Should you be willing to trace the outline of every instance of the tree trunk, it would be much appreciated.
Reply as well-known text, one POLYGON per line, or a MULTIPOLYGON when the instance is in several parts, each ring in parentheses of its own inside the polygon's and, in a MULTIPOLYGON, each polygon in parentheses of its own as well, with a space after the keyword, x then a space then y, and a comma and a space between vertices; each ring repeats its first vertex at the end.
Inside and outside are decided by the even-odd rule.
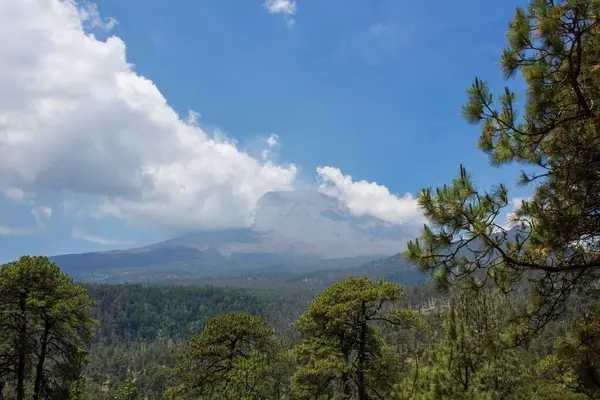
POLYGON ((17 385, 16 396, 17 400, 24 400, 25 396, 25 389, 24 385, 26 370, 27 333, 26 335, 27 328, 26 303, 26 295, 20 299, 19 304, 20 311, 23 319, 20 324, 19 329, 20 330, 18 338, 17 349, 18 356, 17 373, 17 385))
POLYGON ((46 324, 42 337, 41 348, 36 369, 36 373, 33 399, 38 400, 40 397, 42 389, 43 373, 43 367, 45 360, 47 348, 47 343, 49 332, 50 327, 46 324))
MULTIPOLYGON (((349 397, 351 392, 349 383, 350 379, 350 375, 348 372, 344 372, 342 375, 343 392, 346 397, 349 397)), ((347 366, 349 363, 349 349, 345 346, 347 345, 343 345, 343 349, 342 350, 345 363, 347 366)), ((344 339, 343 336, 339 341, 343 343, 344 339)))
POLYGON ((364 301, 362 304, 362 317, 361 315, 362 321, 360 333, 358 356, 358 369, 357 373, 358 395, 358 400, 366 400, 367 398, 365 383, 365 368, 366 346, 366 331, 367 327, 366 316, 366 305, 364 301))
POLYGON ((0 377, 0 400, 4 400, 4 396, 3 392, 5 387, 5 382, 0 377))

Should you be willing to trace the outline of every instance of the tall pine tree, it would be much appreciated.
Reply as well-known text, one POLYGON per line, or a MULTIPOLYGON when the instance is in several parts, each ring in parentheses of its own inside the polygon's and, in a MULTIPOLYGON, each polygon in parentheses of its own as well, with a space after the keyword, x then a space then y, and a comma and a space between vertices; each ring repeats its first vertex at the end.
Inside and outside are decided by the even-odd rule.
POLYGON ((513 215, 511 231, 505 227, 501 216, 510 202, 507 188, 501 184, 492 191, 480 192, 474 187, 471 177, 462 166, 458 177, 451 184, 434 190, 425 188, 419 196, 419 202, 429 222, 420 239, 409 244, 409 256, 425 270, 436 270, 441 281, 453 284, 468 275, 485 276, 507 291, 523 282, 530 282, 531 305, 520 314, 522 324, 515 331, 515 340, 527 338, 536 333, 563 310, 565 299, 575 290, 584 289, 600 275, 600 94, 600 0, 532 0, 528 8, 517 10, 507 32, 508 46, 502 55, 501 66, 506 78, 521 72, 528 87, 524 107, 520 110, 516 94, 507 88, 495 101, 486 83, 477 78, 468 93, 469 100, 463 112, 469 122, 481 124, 480 149, 487 153, 494 167, 516 163, 526 169, 518 183, 533 186, 534 192, 513 215))
POLYGON ((366 400, 376 398, 388 398, 394 382, 399 376, 399 362, 394 352, 384 341, 380 331, 382 325, 425 328, 425 324, 414 311, 406 309, 396 309, 398 301, 405 297, 402 287, 391 282, 374 281, 364 277, 356 278, 350 277, 334 284, 317 297, 308 310, 300 319, 297 325, 302 337, 295 349, 299 365, 298 369, 292 377, 292 391, 298 399, 316 399, 325 398, 366 400))

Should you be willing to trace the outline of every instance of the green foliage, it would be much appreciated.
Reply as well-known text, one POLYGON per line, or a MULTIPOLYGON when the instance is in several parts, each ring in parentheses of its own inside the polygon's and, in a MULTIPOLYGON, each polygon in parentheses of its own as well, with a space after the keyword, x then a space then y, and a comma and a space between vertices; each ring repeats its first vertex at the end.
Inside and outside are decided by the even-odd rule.
POLYGON ((24 256, 18 261, 3 265, 0 269, 0 340, 0 378, 8 384, 10 393, 13 387, 17 399, 23 399, 27 395, 35 399, 42 398, 69 398, 71 384, 79 379, 86 355, 84 348, 93 336, 96 323, 90 316, 92 302, 82 287, 73 283, 71 278, 60 272, 59 267, 52 263, 45 257, 32 257, 24 256))
POLYGON ((89 354, 89 361, 84 370, 88 376, 87 393, 95 395, 94 399, 111 399, 127 379, 135 379, 136 387, 139 395, 153 399, 159 399, 168 387, 173 386, 172 371, 178 360, 178 355, 183 352, 183 343, 175 342, 167 338, 159 338, 153 341, 110 345, 93 345, 89 354))
POLYGON ((249 400, 270 399, 278 399, 281 394, 282 382, 278 372, 286 361, 284 345, 275 337, 274 331, 262 319, 244 314, 226 314, 210 319, 201 334, 193 336, 188 342, 187 348, 182 360, 175 370, 176 378, 180 385, 173 392, 179 396, 207 399, 245 399, 249 400))
POLYGON ((295 350, 299 366, 292 378, 292 391, 298 399, 336 398, 343 399, 363 399, 386 396, 391 390, 393 383, 399 376, 399 361, 393 352, 383 339, 379 326, 392 325, 407 328, 414 326, 424 328, 425 324, 413 310, 398 310, 393 307, 405 297, 402 287, 390 282, 370 280, 366 277, 355 278, 351 277, 333 285, 316 298, 306 313, 299 319, 297 326, 302 338, 295 350))
POLYGON ((185 351, 184 340, 201 331, 209 319, 221 314, 242 312, 262 317, 279 332, 284 340, 291 344, 294 338, 293 321, 306 307, 306 300, 292 291, 285 297, 278 293, 264 293, 236 288, 222 288, 211 286, 145 286, 136 284, 116 285, 84 285, 96 303, 93 313, 101 325, 91 347, 85 371, 88 376, 87 390, 94 399, 105 400, 112 399, 116 390, 129 378, 135 379, 139 396, 159 400, 167 388, 175 385, 171 372, 178 362, 178 355, 185 351))
POLYGON ((122 385, 122 386, 118 388, 114 397, 114 400, 135 400, 137 397, 137 391, 135 383, 130 377, 122 385))
POLYGON ((507 187, 500 185, 491 191, 481 192, 475 188, 469 175, 461 165, 460 176, 449 185, 435 190, 424 189, 419 197, 419 203, 429 221, 421 238, 409 244, 409 257, 424 269, 436 271, 440 281, 453 284, 468 276, 491 280, 501 289, 509 290, 525 281, 531 282, 529 307, 520 311, 513 337, 517 342, 539 334, 542 328, 563 311, 565 300, 576 290, 586 288, 599 277, 600 265, 600 110, 597 106, 600 92, 600 56, 599 1, 560 0, 554 1, 532 0, 527 9, 518 9, 507 33, 508 47, 503 53, 501 66, 505 77, 521 72, 528 87, 524 109, 519 113, 516 95, 507 88, 498 99, 496 108, 491 92, 484 82, 477 78, 468 93, 469 100, 463 111, 469 122, 482 124, 479 148, 488 154, 492 165, 518 164, 531 171, 522 175, 519 184, 535 186, 535 194, 524 202, 511 218, 512 230, 508 232, 500 218, 509 202, 507 187))
POLYGON ((528 376, 532 369, 524 352, 506 348, 502 332, 506 327, 506 309, 510 306, 509 302, 496 295, 485 292, 475 292, 463 288, 456 293, 446 314, 443 336, 430 345, 425 357, 415 363, 410 373, 396 388, 395 399, 512 399, 529 398, 525 395, 528 376))
POLYGON ((286 297, 269 293, 265 294, 238 288, 226 288, 211 286, 173 286, 161 285, 145 286, 138 284, 107 285, 87 284, 86 288, 90 297, 95 300, 94 316, 101 322, 95 343, 114 345, 168 338, 174 341, 184 340, 203 329, 209 319, 215 316, 226 313, 245 313, 263 318, 285 335, 291 336, 292 321, 306 308, 305 299, 298 299, 292 296, 286 297))
POLYGON ((562 392, 569 392, 573 394, 581 394, 581 398, 600 398, 600 309, 596 308, 593 313, 588 313, 582 317, 574 319, 568 323, 566 333, 555 341, 553 353, 543 359, 538 363, 537 368, 541 380, 547 382, 546 385, 562 392))

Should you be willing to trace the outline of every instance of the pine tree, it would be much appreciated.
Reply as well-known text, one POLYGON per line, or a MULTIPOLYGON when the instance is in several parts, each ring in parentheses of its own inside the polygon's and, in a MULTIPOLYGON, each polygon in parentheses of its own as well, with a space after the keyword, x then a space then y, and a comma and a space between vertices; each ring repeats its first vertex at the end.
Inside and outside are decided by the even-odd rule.
POLYGON ((241 399, 252 400, 279 399, 283 386, 280 371, 285 369, 286 355, 282 343, 275 337, 274 330, 265 323, 262 319, 244 314, 225 314, 213 318, 207 322, 206 328, 198 335, 193 336, 188 342, 187 349, 182 361, 176 368, 175 375, 180 386, 169 391, 169 396, 176 398, 226 399, 237 400, 241 399))
POLYGON ((480 192, 474 187, 471 177, 461 165, 460 176, 449 185, 435 190, 424 189, 418 200, 429 223, 420 239, 409 244, 409 257, 424 269, 436 271, 440 281, 451 284, 461 280, 466 275, 485 275, 499 287, 508 290, 526 281, 530 282, 531 305, 520 314, 520 327, 515 330, 515 340, 526 339, 536 334, 563 310, 565 299, 576 290, 583 289, 598 279, 600 272, 600 85, 600 0, 532 0, 527 9, 518 8, 507 32, 508 47, 502 54, 501 67, 506 78, 511 77, 520 71, 528 87, 524 107, 520 113, 516 94, 507 88, 498 98, 498 109, 487 84, 477 78, 468 93, 469 100, 463 111, 469 122, 481 124, 480 149, 489 154, 491 164, 496 167, 515 163, 527 169, 517 183, 534 187, 533 197, 523 201, 511 220, 512 230, 508 230, 500 219, 509 201, 508 189, 503 184, 490 191, 480 192))
POLYGON ((90 316, 92 302, 88 297, 84 288, 74 284, 69 276, 60 272, 60 268, 45 257, 34 257, 24 256, 18 261, 3 265, 0 269, 0 307, 2 311, 0 315, 0 377, 14 385, 16 399, 24 399, 27 391, 33 399, 46 398, 67 398, 71 383, 79 379, 85 358, 84 346, 92 339, 96 322, 90 316))
POLYGON ((528 399, 528 377, 532 369, 531 364, 523 351, 508 348, 504 340, 503 333, 506 321, 506 309, 510 305, 507 300, 487 292, 477 292, 467 287, 461 287, 454 295, 449 309, 446 313, 443 336, 431 344, 424 358, 416 361, 407 377, 396 387, 394 395, 397 400, 441 400, 528 399))
POLYGON ((416 313, 411 310, 393 308, 405 295, 401 286, 390 282, 374 281, 364 277, 357 278, 351 277, 333 285, 316 298, 306 313, 299 319, 297 326, 303 338, 294 349, 300 366, 292 378, 292 392, 300 399, 313 399, 326 398, 366 400, 372 398, 387 398, 399 373, 399 363, 393 351, 386 344, 381 336, 378 326, 386 324, 408 328, 412 327, 425 328, 425 324, 416 313))

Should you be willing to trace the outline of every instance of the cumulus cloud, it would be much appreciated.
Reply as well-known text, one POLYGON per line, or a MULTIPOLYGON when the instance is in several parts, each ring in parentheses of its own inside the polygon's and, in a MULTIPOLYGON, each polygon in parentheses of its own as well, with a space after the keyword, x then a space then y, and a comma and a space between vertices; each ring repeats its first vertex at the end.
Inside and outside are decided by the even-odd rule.
MULTIPOLYGON (((209 134, 198 125, 195 112, 182 119, 170 106, 152 81, 137 74, 127 60, 125 43, 114 35, 102 42, 86 32, 86 26, 110 28, 115 24, 109 19, 101 19, 95 7, 82 8, 72 1, 56 0, 0 1, 0 84, 3 89, 0 99, 0 187, 20 187, 25 191, 65 191, 72 194, 91 195, 99 201, 97 215, 123 218, 135 225, 159 229, 184 229, 247 226, 254 204, 266 191, 291 189, 297 173, 295 165, 284 166, 254 158, 238 149, 234 143, 221 136, 209 134)), ((290 14, 287 10, 295 10, 295 2, 273 3, 269 10, 290 14)))
POLYGON ((111 17, 101 18, 97 5, 94 3, 86 3, 79 8, 79 16, 82 21, 86 25, 91 28, 96 28, 104 30, 109 31, 118 23, 117 20, 111 17))
POLYGON ((271 14, 283 14, 286 19, 286 25, 290 28, 295 25, 295 19, 291 17, 296 14, 297 9, 295 0, 266 0, 264 5, 271 14))
POLYGON ((320 183, 319 190, 324 194, 338 198, 346 203, 350 211, 356 215, 369 215, 393 223, 418 223, 424 220, 415 197, 411 194, 406 194, 401 197, 391 193, 388 188, 375 182, 359 181, 353 181, 352 176, 343 174, 338 168, 327 166, 317 168, 318 179, 320 183))
POLYGON ((108 239, 98 235, 89 234, 80 230, 74 229, 71 234, 72 238, 83 240, 91 243, 103 245, 121 245, 132 244, 127 241, 116 240, 112 239, 108 239))

